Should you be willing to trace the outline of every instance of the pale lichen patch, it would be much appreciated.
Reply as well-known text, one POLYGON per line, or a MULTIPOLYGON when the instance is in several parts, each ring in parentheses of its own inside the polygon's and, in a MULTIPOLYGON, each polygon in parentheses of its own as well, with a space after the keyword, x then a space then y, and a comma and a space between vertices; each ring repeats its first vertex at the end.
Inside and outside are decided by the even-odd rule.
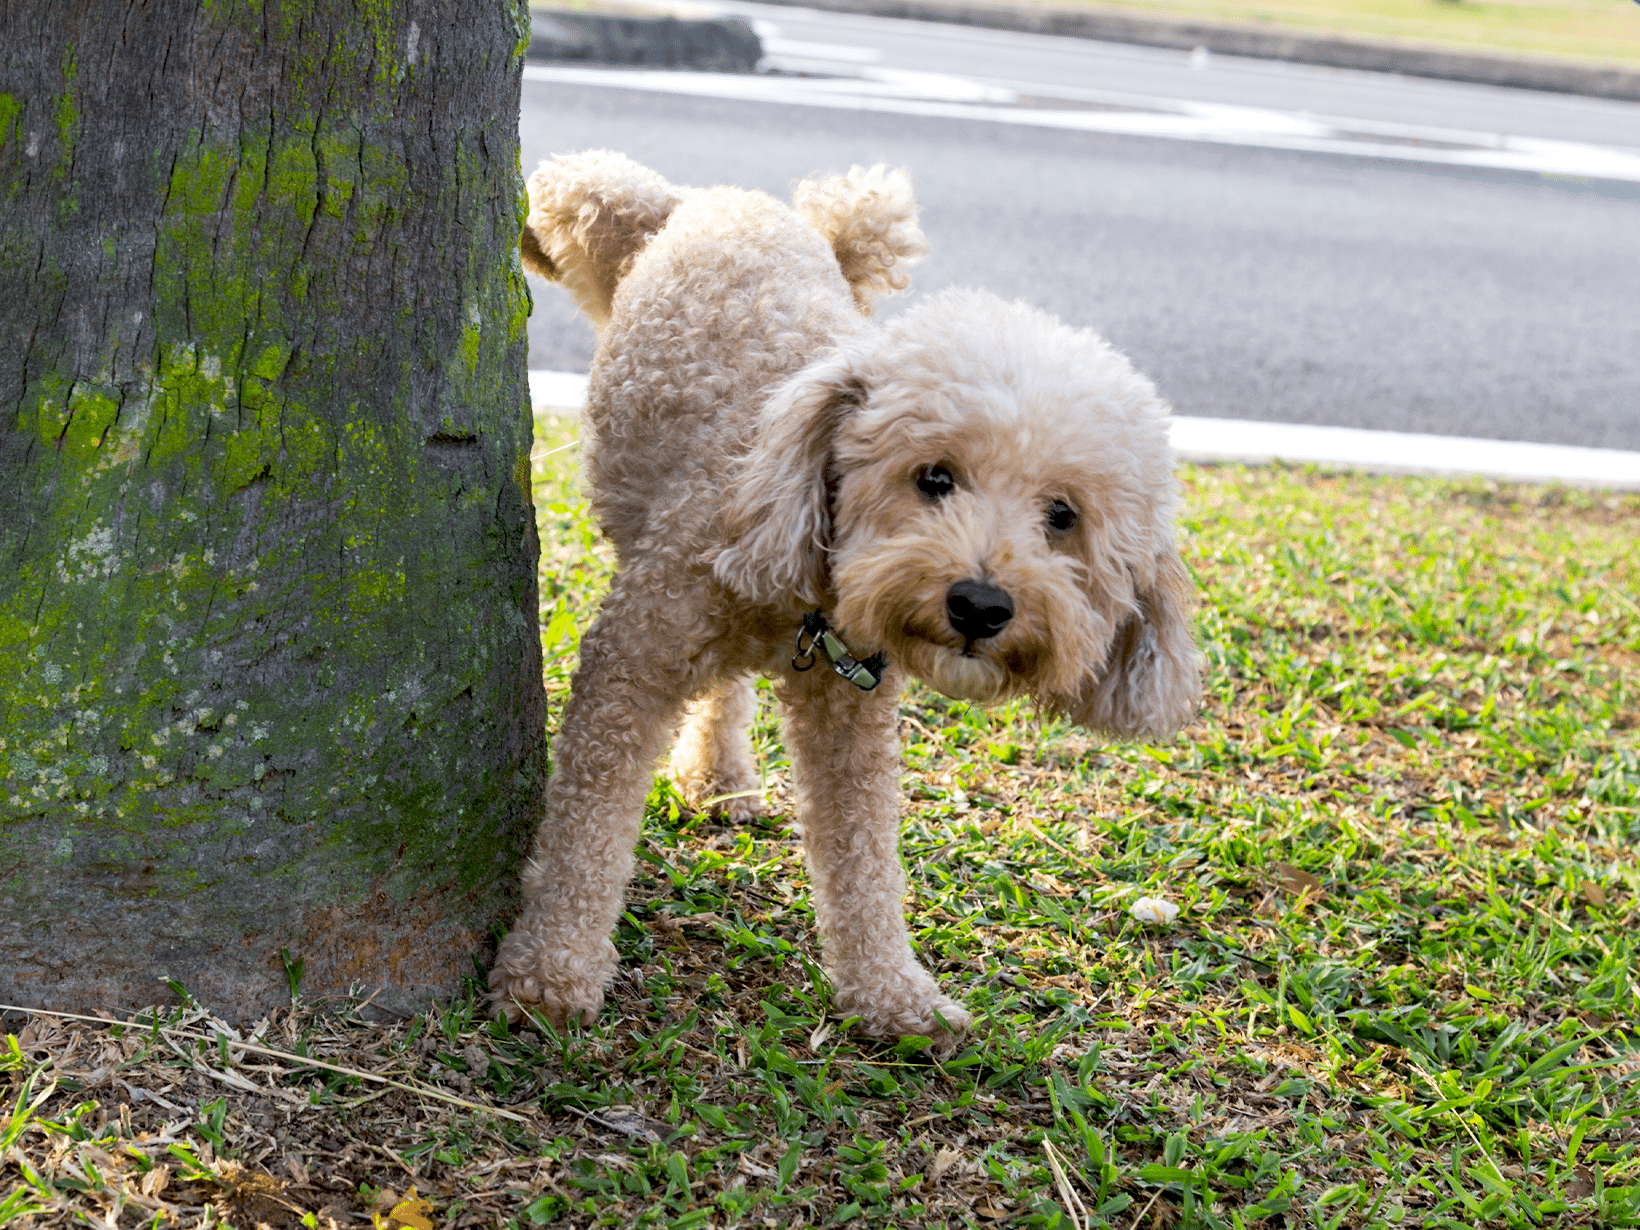
POLYGON ((67 544, 63 557, 57 569, 58 580, 68 583, 91 580, 99 580, 113 575, 120 564, 112 525, 98 525, 84 536, 67 544))

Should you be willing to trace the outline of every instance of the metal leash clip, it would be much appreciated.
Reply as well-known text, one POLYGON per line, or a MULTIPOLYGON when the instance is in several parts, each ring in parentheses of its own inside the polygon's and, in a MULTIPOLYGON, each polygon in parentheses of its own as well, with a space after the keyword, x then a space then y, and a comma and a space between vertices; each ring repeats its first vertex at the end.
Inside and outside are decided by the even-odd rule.
MULTIPOLYGON (((792 668, 800 673, 813 668, 817 632, 811 625, 811 618, 818 617, 818 612, 804 615, 804 624, 797 634, 794 656, 792 660, 792 668)), ((824 621, 820 619, 820 626, 824 628, 824 621)))
POLYGON ((803 615, 803 629, 798 633, 792 667, 802 672, 812 668, 817 648, 839 676, 864 691, 874 690, 881 681, 887 661, 881 653, 872 655, 863 662, 855 659, 841 640, 832 632, 819 610, 803 615))

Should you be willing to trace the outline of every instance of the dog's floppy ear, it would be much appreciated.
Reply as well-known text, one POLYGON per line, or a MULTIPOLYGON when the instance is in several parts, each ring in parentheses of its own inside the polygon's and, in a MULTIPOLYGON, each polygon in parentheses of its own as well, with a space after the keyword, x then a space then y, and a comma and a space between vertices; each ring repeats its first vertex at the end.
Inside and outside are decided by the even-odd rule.
POLYGON ((1138 578, 1134 594, 1134 609, 1118 624, 1104 667, 1089 679, 1071 716, 1087 728, 1122 738, 1166 738, 1192 719, 1200 702, 1200 659, 1191 629, 1194 587, 1171 539, 1157 552, 1150 576, 1138 578))
POLYGON ((862 402, 864 394, 843 358, 833 355, 809 364, 779 387, 761 409, 754 446, 731 479, 730 493, 721 514, 724 546, 714 561, 714 573, 720 582, 752 602, 783 604, 795 597, 805 604, 820 605, 826 587, 828 550, 831 529, 827 486, 831 441, 840 423, 862 402))

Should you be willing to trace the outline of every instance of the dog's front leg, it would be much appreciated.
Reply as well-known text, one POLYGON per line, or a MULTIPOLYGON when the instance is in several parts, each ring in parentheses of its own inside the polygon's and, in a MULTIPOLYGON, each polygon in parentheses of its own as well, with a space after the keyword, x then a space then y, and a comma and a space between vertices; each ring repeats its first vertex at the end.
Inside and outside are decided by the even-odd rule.
POLYGON ((897 710, 900 676, 893 671, 875 691, 864 693, 822 666, 807 673, 787 672, 776 689, 783 705, 785 739, 793 760, 798 812, 812 881, 824 965, 832 981, 834 1008, 845 1015, 861 1017, 863 1032, 880 1037, 927 1035, 948 1043, 969 1024, 969 1014, 945 995, 912 953, 904 915, 905 878, 898 853, 900 796, 897 710))
POLYGON ((686 700, 680 670, 655 653, 648 622, 631 618, 615 592, 581 643, 581 661, 552 751, 553 763, 544 816, 522 878, 523 910, 501 945, 489 979, 494 1010, 517 1021, 521 1006, 538 1007, 553 1022, 592 1021, 603 1004, 603 991, 617 967, 617 953, 610 939, 632 874, 644 803, 660 757, 686 700))

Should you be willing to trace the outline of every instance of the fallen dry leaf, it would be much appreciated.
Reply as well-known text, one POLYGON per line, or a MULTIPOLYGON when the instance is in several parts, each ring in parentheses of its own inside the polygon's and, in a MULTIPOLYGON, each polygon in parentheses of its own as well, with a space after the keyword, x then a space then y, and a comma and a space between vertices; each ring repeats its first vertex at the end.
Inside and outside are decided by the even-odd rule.
POLYGON ((434 1230, 431 1205, 426 1199, 417 1196, 413 1184, 407 1191, 403 1200, 392 1209, 385 1221, 378 1212, 372 1212, 372 1221, 377 1230, 434 1230))
POLYGON ((1588 1166, 1578 1166, 1566 1183, 1564 1190, 1567 1198, 1574 1201, 1584 1199, 1594 1195, 1598 1187, 1595 1175, 1588 1166))
POLYGON ((629 1106, 617 1105, 601 1109, 589 1116, 589 1122, 619 1133, 643 1140, 649 1143, 656 1143, 674 1131, 671 1125, 643 1114, 629 1106))
POLYGON ((1279 862, 1272 865, 1280 879, 1282 888, 1295 895, 1318 897, 1323 895, 1323 888, 1320 880, 1312 874, 1285 862, 1279 862))

